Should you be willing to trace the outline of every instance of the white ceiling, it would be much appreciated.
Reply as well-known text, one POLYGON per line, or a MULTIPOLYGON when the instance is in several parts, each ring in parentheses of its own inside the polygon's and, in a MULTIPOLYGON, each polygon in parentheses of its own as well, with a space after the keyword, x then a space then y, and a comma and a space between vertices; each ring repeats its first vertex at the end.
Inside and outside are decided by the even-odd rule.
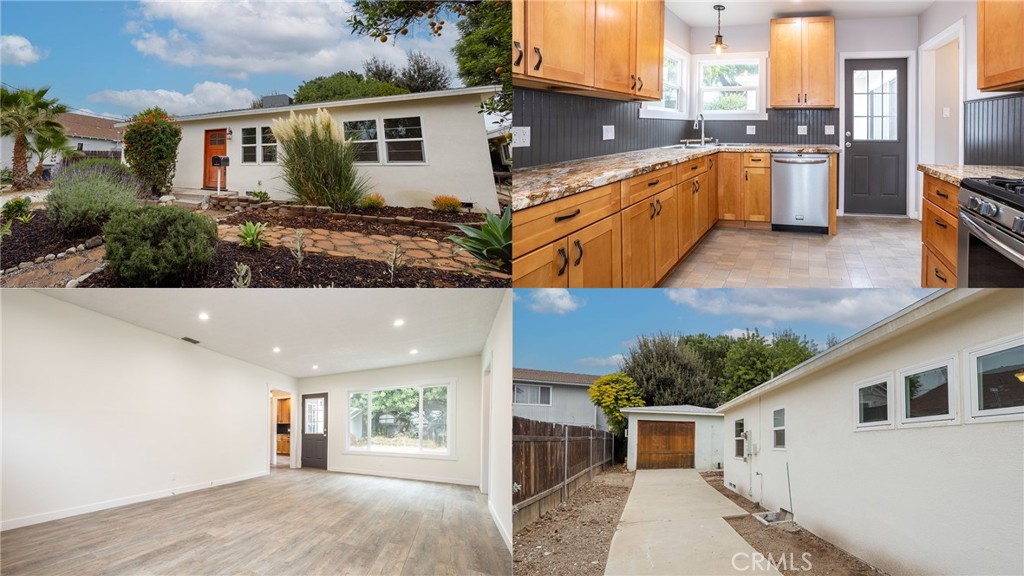
POLYGON ((481 353, 504 294, 503 290, 455 289, 106 289, 42 290, 37 292, 177 339, 186 336, 199 340, 198 346, 297 378, 402 365, 470 356, 481 353), (209 314, 209 321, 199 320, 200 311, 209 314), (405 325, 395 328, 393 322, 404 318, 405 325), (272 353, 275 346, 281 347, 281 353, 272 353))
POLYGON ((666 7, 691 27, 710 27, 717 26, 717 14, 713 7, 717 3, 726 7, 722 14, 722 27, 742 25, 767 24, 771 18, 810 15, 832 15, 839 19, 880 18, 889 17, 914 16, 922 14, 935 0, 903 0, 886 2, 869 0, 823 1, 801 0, 771 0, 731 2, 727 0, 709 1, 666 0, 666 7))

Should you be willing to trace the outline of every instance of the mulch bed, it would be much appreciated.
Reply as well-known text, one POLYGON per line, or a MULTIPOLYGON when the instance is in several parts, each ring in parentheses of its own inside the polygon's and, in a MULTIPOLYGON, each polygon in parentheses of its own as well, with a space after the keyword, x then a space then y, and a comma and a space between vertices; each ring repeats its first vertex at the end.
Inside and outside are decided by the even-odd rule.
POLYGON ((84 243, 91 235, 64 238, 55 226, 49 219, 45 211, 35 211, 33 219, 27 223, 23 223, 17 220, 12 220, 12 235, 4 237, 0 249, 0 269, 6 269, 26 261, 33 261, 37 258, 49 254, 57 254, 71 247, 84 243))
POLYGON ((448 242, 447 237, 453 235, 462 235, 458 229, 425 228, 406 224, 373 222, 361 220, 336 219, 321 215, 294 215, 264 210, 253 210, 248 212, 236 213, 220 220, 221 223, 239 225, 249 221, 266 223, 270 226, 281 226, 291 228, 318 228, 342 232, 349 231, 370 235, 376 234, 385 236, 400 235, 433 239, 439 242, 448 242))
POLYGON ((419 220, 434 221, 454 223, 478 223, 484 221, 484 215, 480 213, 460 212, 443 212, 421 207, 414 208, 386 206, 382 208, 351 208, 348 213, 372 216, 389 217, 395 217, 400 216, 409 217, 419 220))
MULTIPOLYGON (((317 254, 306 254, 301 268, 287 247, 267 247, 259 251, 243 248, 229 242, 218 242, 214 259, 205 277, 181 286, 199 288, 232 287, 235 262, 242 262, 250 266, 252 274, 251 288, 367 287, 372 288, 460 287, 477 288, 510 287, 510 280, 453 271, 445 271, 416 266, 403 266, 396 272, 393 284, 388 267, 385 262, 346 257, 334 257, 317 254)), ((109 268, 88 278, 80 287, 123 287, 109 268)))

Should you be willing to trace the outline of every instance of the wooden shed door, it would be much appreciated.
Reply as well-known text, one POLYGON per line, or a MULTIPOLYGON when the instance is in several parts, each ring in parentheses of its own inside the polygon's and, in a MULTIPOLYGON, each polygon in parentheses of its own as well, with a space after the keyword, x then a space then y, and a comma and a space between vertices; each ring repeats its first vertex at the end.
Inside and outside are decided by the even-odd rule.
POLYGON ((638 425, 637 452, 637 469, 694 468, 695 422, 675 422, 649 421, 639 420, 638 425))
MULTIPOLYGON (((221 129, 217 130, 208 130, 205 132, 204 153, 204 172, 203 187, 208 188, 216 188, 217 184, 217 172, 222 169, 212 167, 212 158, 214 155, 223 156, 227 154, 226 138, 226 129, 221 129)), ((221 172, 221 190, 227 190, 226 173, 226 169, 221 172)))

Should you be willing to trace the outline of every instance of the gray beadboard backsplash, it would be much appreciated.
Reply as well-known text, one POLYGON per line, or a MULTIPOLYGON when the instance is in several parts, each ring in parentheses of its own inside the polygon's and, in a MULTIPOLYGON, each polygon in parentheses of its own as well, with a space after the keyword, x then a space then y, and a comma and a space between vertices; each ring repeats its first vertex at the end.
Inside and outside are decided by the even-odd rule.
POLYGON ((964 163, 979 165, 1024 166, 1024 94, 1020 94, 965 102, 964 125, 965 138, 964 163))
MULTIPOLYGON (((642 119, 638 117, 640 103, 616 101, 559 93, 516 88, 514 92, 513 126, 529 126, 531 130, 531 146, 514 148, 514 166, 518 168, 677 144, 681 139, 699 137, 699 130, 694 130, 692 121, 642 119), (602 141, 602 125, 615 125, 615 140, 602 141)), ((768 120, 749 121, 735 120, 710 120, 706 122, 705 135, 726 142, 775 143, 782 144, 839 144, 838 135, 825 136, 824 125, 831 124, 839 131, 839 111, 835 109, 823 110, 768 110, 768 120), (797 135, 797 125, 808 125, 808 136, 797 135), (746 135, 747 125, 756 126, 756 135, 746 135)))

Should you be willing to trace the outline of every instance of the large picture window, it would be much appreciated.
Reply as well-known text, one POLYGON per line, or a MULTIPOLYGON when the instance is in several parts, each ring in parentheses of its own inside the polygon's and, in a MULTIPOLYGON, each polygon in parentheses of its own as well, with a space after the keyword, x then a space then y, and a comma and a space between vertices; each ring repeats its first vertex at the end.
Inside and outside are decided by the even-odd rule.
POLYGON ((766 68, 764 55, 759 54, 703 57, 696 64, 698 94, 697 99, 697 110, 708 118, 757 119, 766 119, 766 68))
POLYGON ((454 384, 449 381, 419 385, 349 392, 349 403, 347 448, 351 451, 409 455, 424 455, 447 456, 453 453, 449 432, 453 414, 454 398, 454 384))
POLYGON ((971 417, 976 418, 1024 414, 1024 337, 1017 336, 969 350, 967 354, 970 394, 971 417))
POLYGON ((369 120, 347 121, 343 122, 343 129, 345 138, 351 142, 351 144, 357 148, 358 152, 356 161, 362 163, 379 163, 378 136, 377 121, 373 119, 369 120))
POLYGON ((384 119, 384 129, 386 153, 386 159, 388 163, 425 163, 424 141, 420 117, 398 118, 384 119))

